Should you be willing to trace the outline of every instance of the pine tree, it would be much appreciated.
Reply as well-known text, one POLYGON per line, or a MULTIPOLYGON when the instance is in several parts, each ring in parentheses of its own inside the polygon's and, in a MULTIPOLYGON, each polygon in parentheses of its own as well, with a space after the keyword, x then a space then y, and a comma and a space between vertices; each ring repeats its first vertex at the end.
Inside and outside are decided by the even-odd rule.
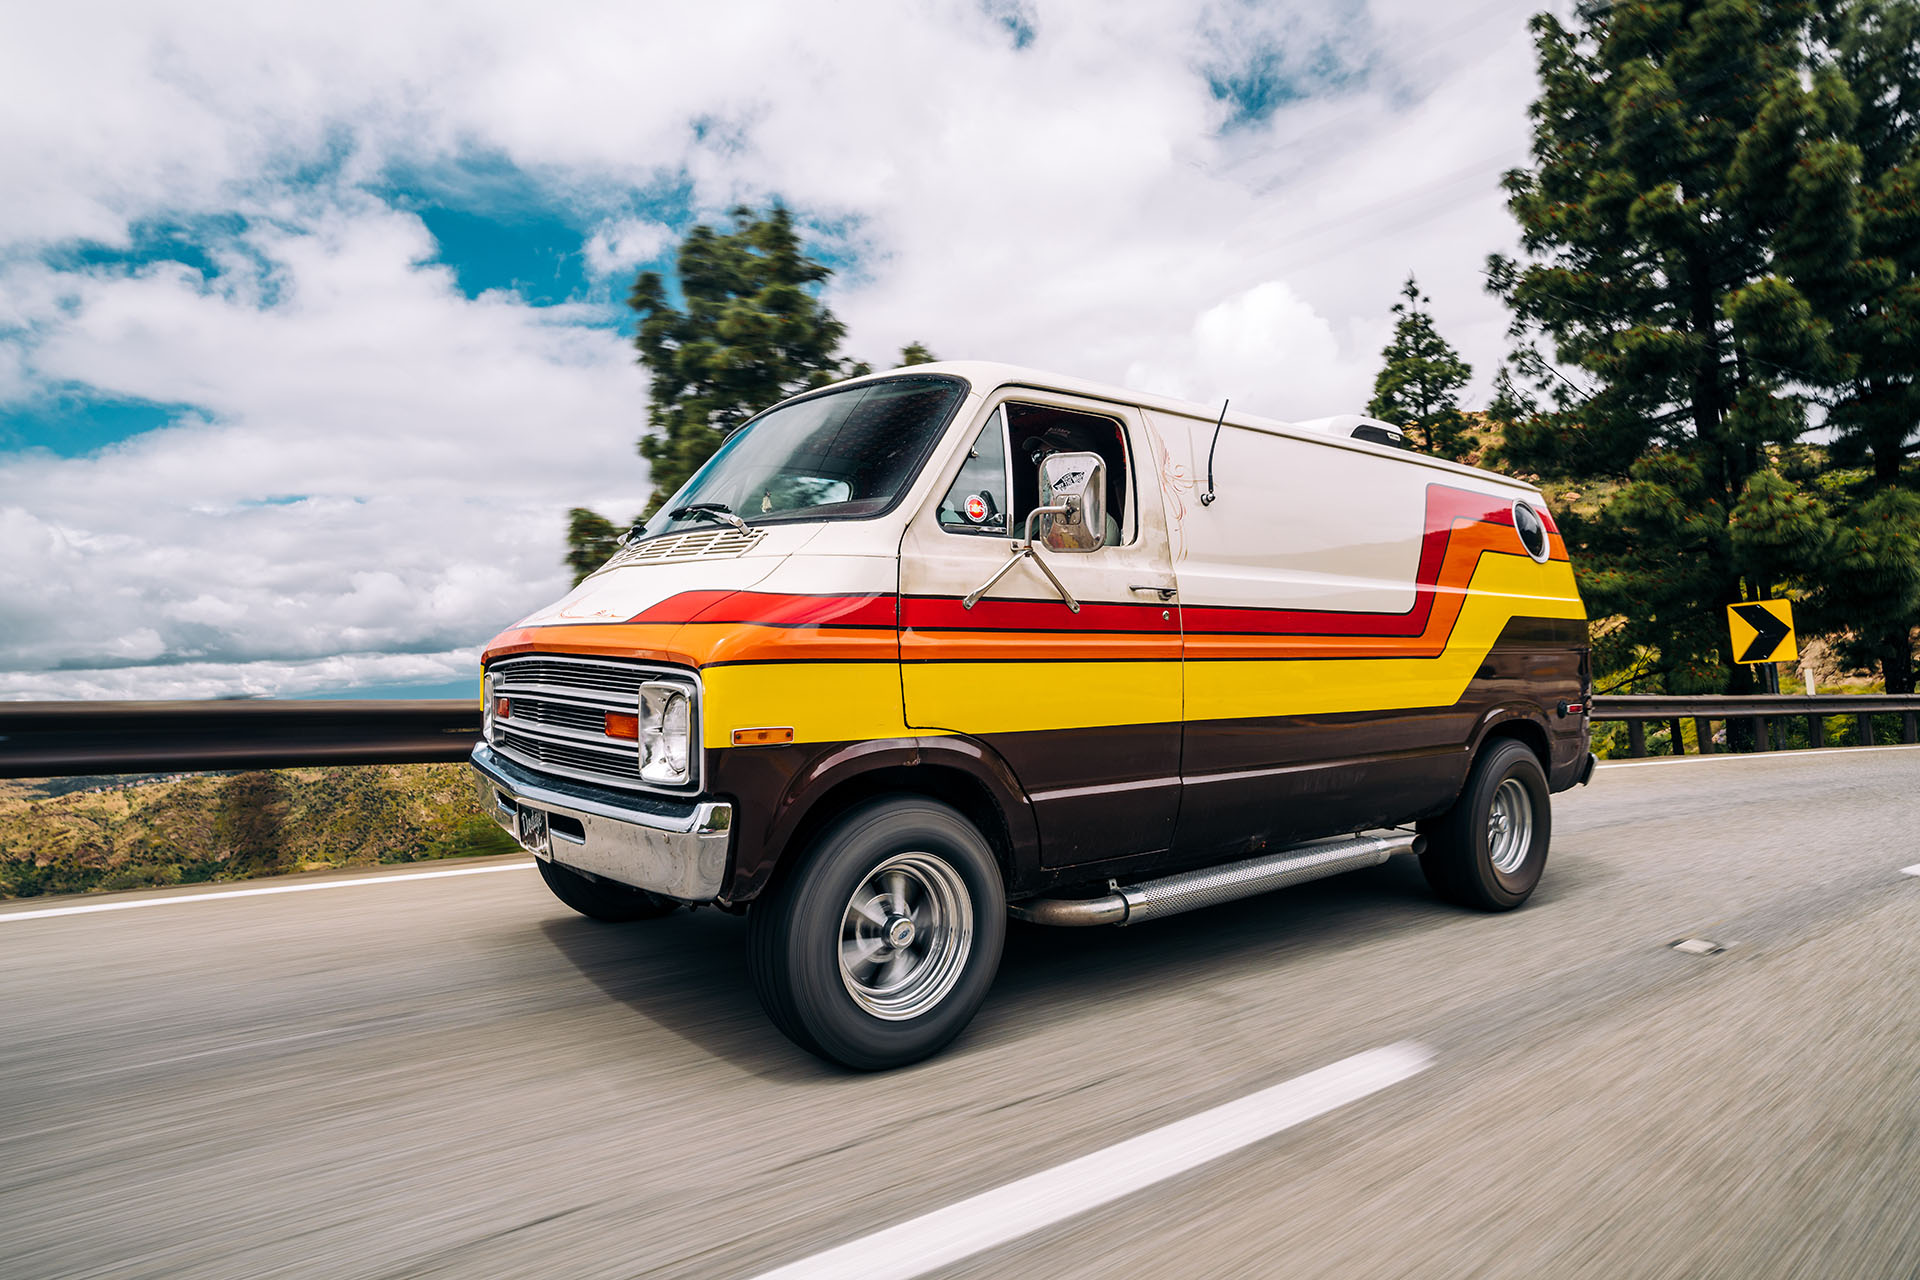
POLYGON ((627 303, 641 317, 634 343, 650 376, 649 431, 637 445, 650 466, 653 491, 641 518, 651 514, 687 480, 718 447, 726 427, 791 394, 866 370, 835 355, 845 328, 816 294, 832 270, 803 252, 791 213, 778 205, 763 217, 744 207, 733 209, 731 232, 697 225, 680 245, 675 264, 685 309, 670 304, 666 282, 657 271, 639 275, 627 303))
MULTIPOLYGON (((1821 75, 1836 83, 1830 93, 1837 129, 1861 156, 1858 238, 1837 240, 1809 233, 1790 258, 1808 286, 1798 289, 1779 281, 1772 293, 1775 307, 1814 314, 1813 340, 1798 348, 1783 343, 1775 358, 1820 366, 1829 375, 1831 458, 1839 466, 1865 470, 1838 498, 1836 542, 1809 619, 1836 635, 1842 656, 1859 665, 1879 666, 1888 692, 1915 691, 1914 635, 1920 624, 1920 499, 1911 460, 1920 448, 1920 6, 1909 0, 1854 0, 1821 18, 1821 75)), ((1774 334, 1773 314, 1759 312, 1765 334, 1774 334)))
MULTIPOLYGON (((649 430, 636 444, 649 465, 653 491, 638 519, 648 518, 701 467, 718 447, 728 427, 799 391, 874 371, 871 365, 837 355, 845 329, 817 295, 832 269, 804 253, 791 212, 777 205, 763 216, 744 206, 733 209, 731 231, 698 224, 681 242, 674 265, 682 306, 672 305, 668 282, 658 271, 639 274, 627 303, 641 317, 634 343, 650 379, 649 430)), ((569 511, 567 564, 576 583, 602 565, 624 538, 624 527, 587 508, 569 511)), ((903 366, 933 361, 933 354, 916 341, 900 353, 903 366)))
POLYGON ((1382 352, 1384 365, 1377 377, 1367 414, 1402 427, 1420 451, 1457 460, 1464 451, 1467 418, 1460 410, 1458 396, 1471 378, 1471 368, 1438 333, 1428 308, 1431 300, 1421 294, 1411 273, 1401 291, 1404 300, 1391 308, 1397 319, 1392 340, 1382 352))
POLYGON ((568 511, 568 550, 566 561, 576 584, 601 566, 617 551, 625 531, 603 516, 589 509, 577 507, 568 511))
POLYGON ((1724 606, 1773 593, 1790 567, 1803 579, 1818 577, 1818 563, 1784 563, 1779 548, 1821 548, 1826 510, 1777 469, 1775 460, 1807 427, 1800 387, 1819 383, 1824 371, 1781 362, 1778 352, 1814 343, 1818 324, 1806 307, 1759 306, 1776 288, 1778 261, 1795 256, 1809 286, 1823 288, 1832 269, 1805 251, 1817 238, 1842 245, 1859 233, 1850 193, 1859 185, 1859 153, 1835 133, 1835 77, 1814 74, 1813 3, 1784 0, 1676 0, 1658 5, 1583 4, 1571 28, 1546 14, 1533 19, 1542 94, 1534 106, 1533 166, 1506 176, 1510 208, 1520 223, 1527 261, 1489 260, 1490 286, 1596 389, 1528 417, 1505 441, 1507 458, 1541 474, 1599 478, 1607 494, 1599 515, 1567 533, 1583 551, 1582 587, 1595 616, 1618 615, 1625 648, 1654 655, 1657 679, 1671 692, 1752 689, 1749 669, 1731 663, 1724 606), (1761 316, 1779 341, 1761 338, 1761 316))

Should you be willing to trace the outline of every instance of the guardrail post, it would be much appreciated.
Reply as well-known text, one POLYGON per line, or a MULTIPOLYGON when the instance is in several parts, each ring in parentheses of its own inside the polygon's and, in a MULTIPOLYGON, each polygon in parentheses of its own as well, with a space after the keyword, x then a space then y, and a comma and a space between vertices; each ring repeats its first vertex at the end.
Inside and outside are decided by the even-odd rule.
POLYGON ((1710 718, 1696 716, 1694 720, 1698 744, 1699 754, 1708 755, 1714 754, 1716 749, 1713 739, 1712 722, 1710 718))
POLYGON ((1629 739, 1630 756, 1634 758, 1645 757, 1647 753, 1646 748, 1644 722, 1637 719, 1628 719, 1627 724, 1629 739))
POLYGON ((1682 729, 1682 722, 1678 717, 1668 720, 1671 738, 1671 753, 1676 756, 1684 756, 1684 739, 1682 729))
POLYGON ((1857 745, 1870 746, 1874 744, 1874 737, 1873 718, 1871 713, 1860 713, 1855 715, 1857 738, 1857 745))
POLYGON ((1920 741, 1920 714, 1908 710, 1903 715, 1902 742, 1910 744, 1920 741))
POLYGON ((1817 712, 1807 715, 1810 746, 1814 748, 1822 748, 1826 746, 1825 735, 1824 717, 1817 712))
POLYGON ((1770 725, 1767 717, 1757 716, 1752 718, 1755 741, 1755 751, 1760 752, 1766 752, 1772 749, 1770 738, 1770 725))

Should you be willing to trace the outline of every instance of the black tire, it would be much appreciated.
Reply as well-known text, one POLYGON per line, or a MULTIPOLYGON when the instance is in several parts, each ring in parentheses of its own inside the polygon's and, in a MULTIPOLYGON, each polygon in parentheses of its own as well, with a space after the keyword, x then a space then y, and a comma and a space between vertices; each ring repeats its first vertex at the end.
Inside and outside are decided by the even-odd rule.
POLYGON ((1425 878, 1439 896, 1457 905, 1489 911, 1512 910, 1525 902, 1536 888, 1547 860, 1551 834, 1550 795, 1547 778, 1535 753, 1519 740, 1502 739, 1485 749, 1477 760, 1455 805, 1445 814, 1422 826, 1429 844, 1419 858, 1425 878), (1519 832, 1514 801, 1522 795, 1530 808, 1524 840, 1519 832), (1513 830, 1512 842, 1495 832, 1495 798, 1502 797, 1503 830, 1513 830), (1495 864, 1497 851, 1505 851, 1504 866, 1495 864))
POLYGON ((621 923, 664 917, 681 905, 671 899, 605 879, 594 878, 544 859, 536 859, 537 866, 548 887, 561 902, 583 915, 602 922, 621 923))
POLYGON ((1001 875, 988 843, 966 817, 942 803, 921 797, 894 797, 861 804, 824 829, 796 866, 752 904, 748 920, 749 966, 756 991, 774 1025, 808 1052, 855 1070, 884 1070, 924 1059, 948 1045, 972 1019, 993 981, 1004 944, 1006 911, 1001 875), (897 949, 882 940, 903 916, 912 926, 897 949), (860 958, 843 971, 842 946, 860 958), (879 888, 892 884, 909 891, 899 895, 879 888), (867 913, 855 907, 856 892, 863 896, 867 913), (878 939, 878 949, 861 954, 878 939))

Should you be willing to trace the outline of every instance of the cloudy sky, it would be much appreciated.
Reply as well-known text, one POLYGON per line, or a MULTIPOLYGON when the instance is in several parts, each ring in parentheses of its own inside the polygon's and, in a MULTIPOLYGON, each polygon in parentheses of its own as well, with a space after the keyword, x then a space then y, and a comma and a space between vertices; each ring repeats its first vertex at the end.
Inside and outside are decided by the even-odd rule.
POLYGON ((647 402, 621 301, 636 269, 665 266, 680 233, 738 203, 785 202, 837 274, 827 293, 857 355, 880 363, 912 339, 948 358, 1004 359, 1299 419, 1363 407, 1404 276, 1415 271, 1446 334, 1474 363, 1476 405, 1503 350, 1504 313, 1482 288, 1483 257, 1515 240, 1495 183, 1525 156, 1532 3, 957 0, 411 4, 87 3, 12 5, 0 57, 0 697, 468 696, 483 640, 564 589, 562 518, 573 504, 631 516, 649 487, 633 445, 647 402))

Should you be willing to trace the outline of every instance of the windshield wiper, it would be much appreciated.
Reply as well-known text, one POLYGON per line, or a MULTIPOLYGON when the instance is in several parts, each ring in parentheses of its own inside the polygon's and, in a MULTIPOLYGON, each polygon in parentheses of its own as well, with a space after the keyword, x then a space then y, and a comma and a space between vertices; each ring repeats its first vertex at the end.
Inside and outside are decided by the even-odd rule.
POLYGON ((687 505, 670 510, 667 514, 670 519, 684 519, 692 517, 704 517, 732 527, 744 533, 749 531, 749 526, 724 503, 708 502, 687 505))

